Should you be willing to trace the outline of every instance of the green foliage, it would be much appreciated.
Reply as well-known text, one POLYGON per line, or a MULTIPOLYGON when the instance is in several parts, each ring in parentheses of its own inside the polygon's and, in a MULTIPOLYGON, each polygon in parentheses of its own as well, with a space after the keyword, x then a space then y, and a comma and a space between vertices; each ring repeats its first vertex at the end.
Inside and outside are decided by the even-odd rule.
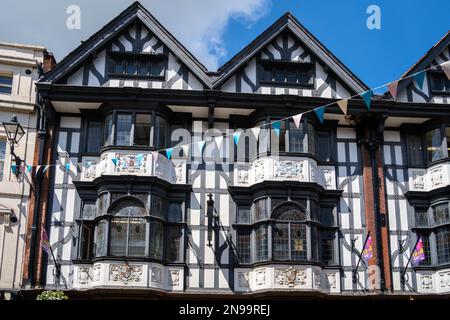
POLYGON ((68 300, 69 298, 65 295, 63 291, 44 291, 36 297, 36 300, 68 300))

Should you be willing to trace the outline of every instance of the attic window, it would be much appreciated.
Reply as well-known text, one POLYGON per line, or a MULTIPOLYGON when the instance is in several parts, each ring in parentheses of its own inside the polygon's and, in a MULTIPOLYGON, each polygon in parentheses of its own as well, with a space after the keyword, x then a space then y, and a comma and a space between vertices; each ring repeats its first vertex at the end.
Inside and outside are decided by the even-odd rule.
POLYGON ((166 55, 162 54, 129 53, 110 53, 110 61, 109 74, 110 76, 127 77, 136 78, 134 77, 149 78, 158 78, 162 79, 164 78, 166 62, 166 55))
POLYGON ((283 85, 302 86, 309 87, 313 86, 314 65, 310 63, 304 63, 289 61, 262 60, 261 63, 262 70, 262 74, 261 83, 283 85))
POLYGON ((450 81, 446 76, 444 73, 432 73, 431 76, 431 81, 432 91, 439 92, 450 92, 450 81))

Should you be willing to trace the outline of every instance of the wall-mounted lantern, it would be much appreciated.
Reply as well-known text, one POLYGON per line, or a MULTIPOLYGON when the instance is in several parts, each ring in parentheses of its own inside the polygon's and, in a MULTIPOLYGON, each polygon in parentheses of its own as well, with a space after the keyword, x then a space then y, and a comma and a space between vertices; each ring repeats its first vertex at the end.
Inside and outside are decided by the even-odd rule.
POLYGON ((20 174, 20 169, 22 162, 19 156, 15 155, 14 148, 18 143, 25 133, 25 131, 17 120, 17 118, 14 114, 10 122, 2 122, 7 136, 7 139, 10 145, 10 152, 14 162, 15 168, 14 173, 18 178, 20 174))
POLYGON ((214 218, 215 220, 214 209, 214 203, 213 196, 211 193, 208 195, 209 199, 207 202, 207 231, 208 231, 207 235, 207 239, 208 243, 207 246, 212 247, 212 236, 214 228, 215 223, 214 218))

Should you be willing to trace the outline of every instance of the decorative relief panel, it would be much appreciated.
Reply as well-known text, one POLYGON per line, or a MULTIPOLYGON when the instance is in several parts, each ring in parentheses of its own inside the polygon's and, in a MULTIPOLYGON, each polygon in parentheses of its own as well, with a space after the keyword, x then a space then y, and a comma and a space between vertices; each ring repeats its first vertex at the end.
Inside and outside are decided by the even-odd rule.
POLYGON ((100 161, 98 165, 98 174, 101 175, 107 172, 108 154, 102 154, 100 158, 100 161))
POLYGON ((335 289, 336 287, 336 274, 334 273, 328 273, 326 274, 327 282, 327 287, 330 289, 335 289))
POLYGON ((259 269, 255 270, 255 282, 257 286, 264 285, 266 284, 266 270, 264 269, 259 269))
POLYGON ((411 178, 412 176, 412 185, 414 189, 424 190, 425 188, 425 176, 426 172, 422 170, 413 170, 412 173, 411 178))
POLYGON ((100 281, 101 267, 101 265, 99 264, 97 264, 93 266, 93 275, 92 280, 93 282, 97 282, 100 281))
POLYGON ((151 281, 156 283, 160 283, 161 282, 161 278, 162 270, 163 269, 154 267, 152 268, 151 269, 151 281))
POLYGON ((254 163, 254 172, 255 182, 258 182, 264 180, 265 175, 264 172, 264 160, 259 160, 255 162, 254 163))
POLYGON ((143 273, 143 265, 135 265, 131 266, 127 264, 111 264, 110 267, 110 280, 116 282, 122 282, 126 284, 129 282, 141 282, 143 273))
POLYGON ((421 285, 423 289, 429 290, 433 289, 433 285, 432 276, 431 274, 422 274, 421 277, 421 281, 422 281, 421 285))
POLYGON ((178 270, 169 270, 168 275, 168 282, 170 286, 175 287, 179 286, 180 282, 180 271, 178 270))
POLYGON ((249 171, 249 167, 247 166, 238 166, 237 169, 237 183, 242 184, 248 184, 249 182, 249 175, 250 177, 249 171))
POLYGON ((286 269, 282 269, 278 268, 275 269, 275 283, 279 285, 291 287, 299 286, 303 286, 306 285, 307 278, 307 274, 305 270, 297 269, 295 269, 295 268, 291 266, 286 269))
POLYGON ((116 168, 116 172, 123 173, 138 173, 143 174, 147 173, 146 163, 147 161, 147 154, 133 155, 135 154, 116 154, 117 163, 116 168))
POLYGON ((320 287, 321 283, 321 275, 320 271, 315 271, 314 274, 314 283, 316 287, 320 287))
POLYGON ((81 267, 80 269, 79 267, 78 278, 78 283, 84 285, 88 284, 90 279, 90 268, 88 267, 81 267))
POLYGON ((310 171, 310 181, 313 182, 317 182, 317 165, 315 163, 311 162, 310 171))
POLYGON ((84 166, 85 168, 84 173, 84 177, 87 179, 95 179, 97 170, 97 161, 86 161, 84 166))
POLYGON ((277 178, 295 178, 300 180, 304 180, 305 179, 304 170, 304 161, 282 160, 275 160, 274 163, 274 177, 277 178))
POLYGON ((440 287, 443 288, 450 288, 450 272, 445 272, 447 273, 441 273, 439 276, 440 287))
POLYGON ((175 177, 174 182, 178 184, 182 184, 186 182, 184 178, 183 180, 184 174, 183 175, 184 169, 184 164, 183 162, 179 162, 174 165, 175 173, 175 177))
POLYGON ((239 287, 248 288, 249 286, 249 272, 239 272, 238 275, 238 281, 239 287))
POLYGON ((436 187, 443 184, 443 168, 441 167, 437 167, 430 170, 431 183, 431 187, 436 187))

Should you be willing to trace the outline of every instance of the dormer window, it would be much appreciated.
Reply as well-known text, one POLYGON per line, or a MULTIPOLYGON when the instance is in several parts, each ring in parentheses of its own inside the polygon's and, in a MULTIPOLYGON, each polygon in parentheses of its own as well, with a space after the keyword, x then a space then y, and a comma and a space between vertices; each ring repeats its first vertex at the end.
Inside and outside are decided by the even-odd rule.
POLYGON ((163 79, 165 74, 165 69, 167 57, 165 54, 132 53, 114 52, 110 54, 110 61, 109 76, 127 77, 154 78, 159 78, 163 79))
POLYGON ((444 73, 432 73, 431 76, 431 83, 432 91, 439 92, 443 92, 450 93, 450 81, 446 76, 444 73))
POLYGON ((295 86, 302 86, 309 87, 313 86, 314 72, 314 65, 310 63, 303 63, 291 61, 261 60, 262 74, 261 83, 282 85, 295 86))

